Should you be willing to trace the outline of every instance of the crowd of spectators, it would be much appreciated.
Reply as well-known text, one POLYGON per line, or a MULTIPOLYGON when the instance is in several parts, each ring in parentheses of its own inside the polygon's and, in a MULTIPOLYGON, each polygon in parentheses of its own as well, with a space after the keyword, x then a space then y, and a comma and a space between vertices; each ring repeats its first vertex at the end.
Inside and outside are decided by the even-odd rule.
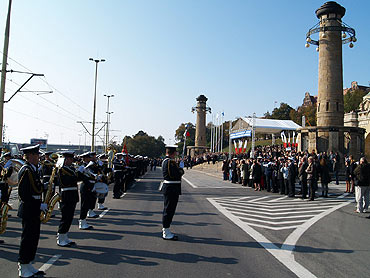
POLYGON ((215 163, 222 160, 222 165, 223 179, 235 183, 252 188, 257 191, 266 190, 267 192, 278 193, 294 198, 298 197, 312 201, 316 198, 316 191, 321 192, 321 196, 325 198, 329 198, 329 183, 332 181, 339 185, 339 172, 345 173, 346 187, 345 192, 352 194, 356 192, 356 199, 358 199, 358 204, 362 199, 362 206, 358 206, 355 212, 363 212, 367 210, 369 205, 369 178, 370 170, 365 158, 363 158, 359 161, 355 161, 351 155, 347 157, 341 157, 338 153, 328 152, 318 153, 312 152, 312 153, 296 151, 294 147, 290 148, 286 148, 282 145, 271 145, 267 146, 256 146, 253 158, 250 152, 235 155, 234 153, 229 160, 227 153, 220 153, 216 154, 208 153, 191 158, 186 158, 185 166, 190 167, 202 163, 215 163), (297 181, 300 186, 300 190, 296 190, 297 181), (345 165, 343 170, 341 165, 345 165))

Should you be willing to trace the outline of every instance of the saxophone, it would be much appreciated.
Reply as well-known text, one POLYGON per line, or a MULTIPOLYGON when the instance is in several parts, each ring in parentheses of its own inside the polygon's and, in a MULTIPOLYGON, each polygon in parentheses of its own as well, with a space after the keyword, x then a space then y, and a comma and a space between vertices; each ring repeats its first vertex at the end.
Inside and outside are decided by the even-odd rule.
POLYGON ((48 184, 48 188, 46 193, 43 202, 47 204, 47 210, 44 214, 43 210, 40 215, 40 219, 42 223, 46 223, 50 220, 52 212, 53 212, 55 204, 61 200, 59 193, 55 193, 52 197, 53 189, 53 184, 55 177, 56 173, 58 169, 57 167, 54 167, 48 184))

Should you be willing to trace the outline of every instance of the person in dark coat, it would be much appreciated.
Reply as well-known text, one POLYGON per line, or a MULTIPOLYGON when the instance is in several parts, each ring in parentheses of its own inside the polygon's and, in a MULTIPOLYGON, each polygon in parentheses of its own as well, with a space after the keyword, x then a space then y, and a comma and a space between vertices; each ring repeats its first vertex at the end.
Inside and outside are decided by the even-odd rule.
POLYGON ((317 167, 313 157, 311 155, 308 159, 308 166, 306 169, 308 185, 308 186, 310 190, 309 196, 310 194, 310 201, 314 201, 316 188, 317 176, 317 167))
POLYGON ((43 185, 42 184, 37 169, 39 161, 39 145, 22 148, 26 162, 25 165, 21 168, 18 174, 18 194, 20 201, 18 212, 18 217, 22 218, 22 230, 18 260, 19 277, 32 277, 35 275, 45 275, 45 273, 36 269, 32 266, 32 262, 35 258, 40 235, 40 215, 41 211, 47 212, 47 204, 42 202, 43 185))
POLYGON ((231 182, 234 183, 236 183, 238 181, 237 170, 237 164, 236 162, 237 158, 233 158, 231 164, 232 178, 231 182))
POLYGON ((339 174, 340 166, 340 162, 337 157, 338 156, 334 156, 333 161, 333 167, 332 171, 333 170, 336 181, 336 185, 339 185, 339 174))
POLYGON ((308 164, 306 160, 306 157, 302 157, 301 160, 299 167, 298 174, 299 179, 301 183, 302 199, 306 199, 307 197, 307 175, 306 170, 308 166, 308 164))
POLYGON ((346 191, 344 192, 349 193, 350 193, 351 187, 351 169, 350 162, 348 159, 345 163, 345 177, 346 187, 346 191))
POLYGON ((222 167, 223 175, 223 180, 228 180, 229 167, 229 163, 227 159, 226 159, 224 160, 223 161, 222 167))
POLYGON ((181 195, 181 178, 184 173, 183 169, 178 167, 174 159, 176 155, 176 150, 177 146, 166 146, 166 157, 163 161, 162 165, 163 177, 164 180, 162 184, 161 190, 163 194, 164 198, 164 206, 162 220, 162 238, 165 240, 176 240, 179 238, 170 231, 170 227, 177 205, 179 199, 179 195, 181 195))
POLYGON ((270 192, 272 188, 272 170, 273 172, 272 166, 272 162, 269 161, 264 167, 266 180, 266 188, 267 192, 270 192))
POLYGON ((295 197, 295 183, 297 175, 296 165, 295 164, 293 159, 290 159, 288 170, 288 174, 289 190, 289 197, 295 197))
POLYGON ((62 165, 56 165, 60 167, 58 171, 58 177, 61 197, 60 208, 61 214, 61 218, 58 230, 57 237, 57 245, 64 247, 71 246, 76 243, 69 239, 67 234, 69 230, 72 223, 76 205, 79 200, 78 186, 77 184, 78 180, 78 176, 72 164, 74 160, 74 152, 67 151, 62 153, 64 159, 59 160, 62 165))
POLYGON ((369 205, 370 183, 370 167, 365 158, 363 156, 360 160, 360 162, 357 166, 354 171, 355 179, 355 184, 357 208, 355 212, 360 213, 367 212, 369 205))
POLYGON ((322 189, 322 195, 320 196, 327 198, 328 196, 328 182, 329 184, 331 180, 330 175, 329 168, 328 166, 325 158, 321 158, 320 163, 320 173, 322 189))
POLYGON ((261 165, 256 161, 258 160, 254 160, 253 162, 252 171, 252 176, 253 182, 255 189, 255 191, 261 191, 261 187, 260 183, 261 183, 262 174, 261 165))

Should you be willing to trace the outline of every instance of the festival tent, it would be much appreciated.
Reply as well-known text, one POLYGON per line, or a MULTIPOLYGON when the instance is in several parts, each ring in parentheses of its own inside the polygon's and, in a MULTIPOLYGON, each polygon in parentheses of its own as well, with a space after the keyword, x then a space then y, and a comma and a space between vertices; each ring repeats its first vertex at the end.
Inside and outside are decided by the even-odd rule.
MULTIPOLYGON (((291 120, 285 120, 267 119, 255 118, 255 132, 261 134, 274 134, 279 133, 282 131, 295 131, 302 127, 297 124, 291 120)), ((249 117, 245 117, 247 118, 242 118, 238 120, 243 122, 239 124, 241 128, 242 126, 242 130, 252 130, 253 122, 253 118, 249 117)), ((238 126, 238 121, 234 126, 233 130, 236 130, 238 126)))

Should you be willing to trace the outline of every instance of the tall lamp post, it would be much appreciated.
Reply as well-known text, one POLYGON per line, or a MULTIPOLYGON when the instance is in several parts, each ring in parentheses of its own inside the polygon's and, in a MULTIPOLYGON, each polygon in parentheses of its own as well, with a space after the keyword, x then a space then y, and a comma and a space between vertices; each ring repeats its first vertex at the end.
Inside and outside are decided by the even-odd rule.
POLYGON ((115 96, 113 95, 106 95, 104 94, 105 97, 107 97, 107 115, 106 132, 106 152, 107 152, 109 141, 109 128, 110 118, 110 114, 114 113, 113 112, 109 112, 109 108, 110 98, 115 96))
POLYGON ((96 98, 97 82, 98 64, 100 62, 105 62, 105 59, 97 59, 89 58, 89 60, 95 62, 96 65, 95 70, 95 81, 94 94, 93 109, 93 113, 92 130, 92 134, 91 132, 92 138, 91 151, 94 151, 95 147, 95 124, 96 106, 96 98))

